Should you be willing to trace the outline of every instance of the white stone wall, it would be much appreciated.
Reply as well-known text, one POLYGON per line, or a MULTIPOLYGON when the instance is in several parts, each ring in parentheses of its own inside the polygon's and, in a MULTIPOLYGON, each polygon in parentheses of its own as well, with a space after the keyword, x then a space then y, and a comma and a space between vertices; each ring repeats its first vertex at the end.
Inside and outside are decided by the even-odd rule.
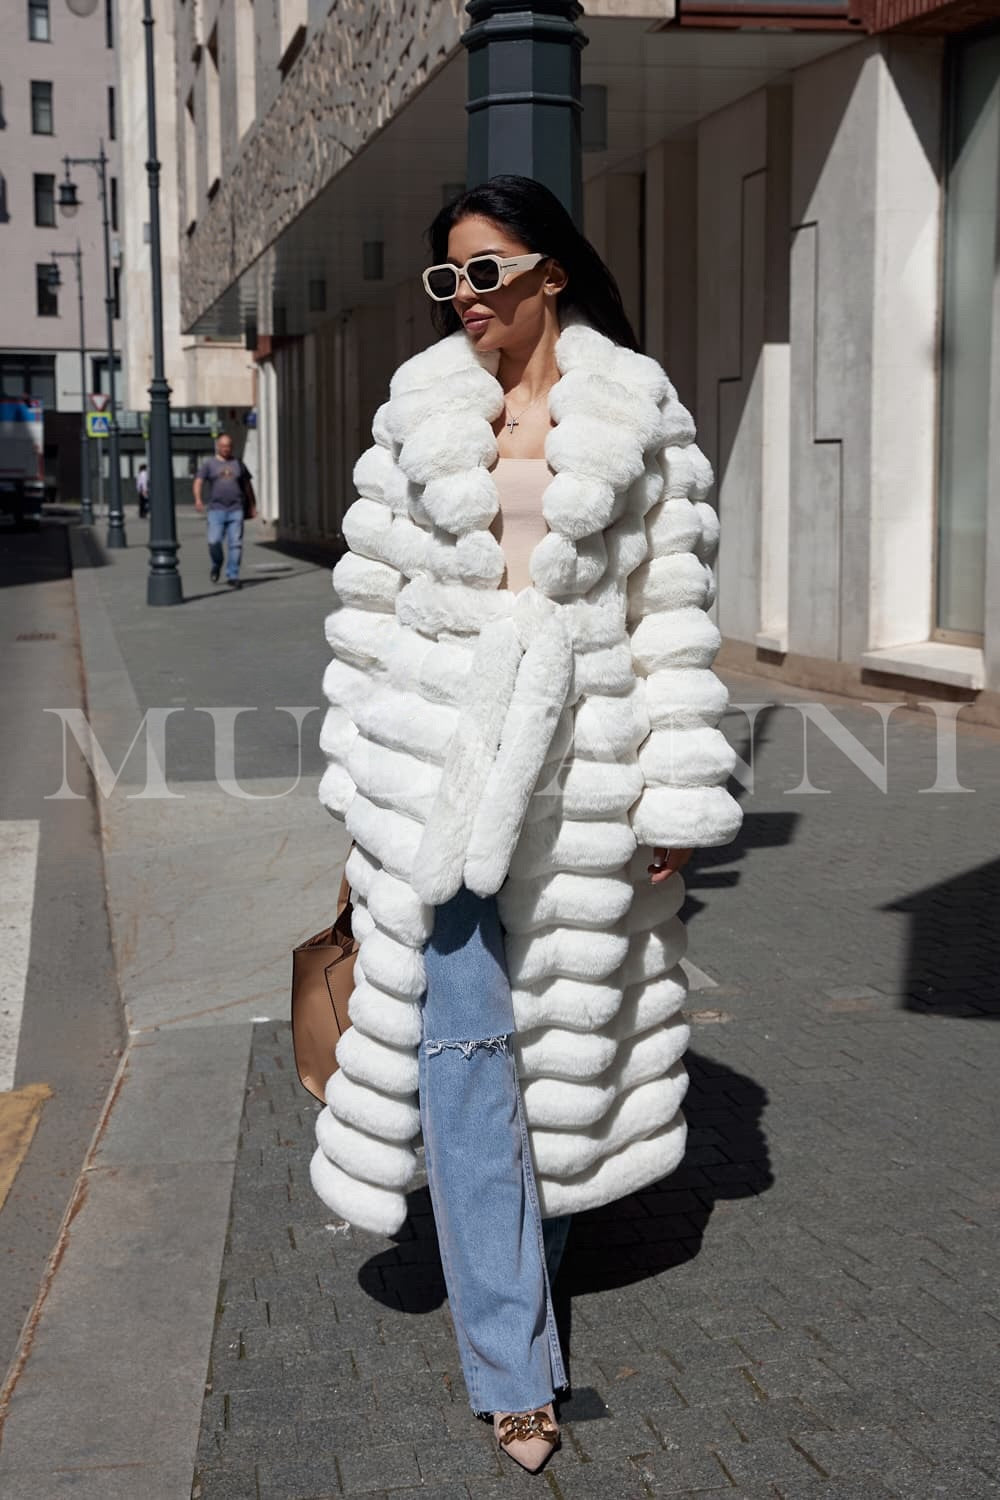
POLYGON ((856 662, 867 649, 926 638, 930 634, 934 509, 938 292, 940 55, 932 44, 870 41, 799 71, 793 81, 791 324, 792 403, 789 650, 808 655, 856 662))
POLYGON ((870 486, 869 609, 867 648, 876 649, 927 639, 933 628, 939 350, 939 253, 943 225, 940 179, 942 53, 937 47, 902 38, 886 43, 880 62, 876 206, 875 278, 872 336, 872 462, 870 486))
POLYGON ((788 321, 788 197, 790 101, 788 88, 776 86, 758 90, 700 123, 697 146, 697 384, 694 396, 700 442, 716 468, 717 484, 714 500, 722 522, 722 540, 717 565, 719 584, 718 621, 725 636, 781 649, 788 626, 788 467, 789 433, 788 321))
POLYGON ((699 124, 697 151, 697 415, 700 439, 716 468, 722 539, 718 562, 720 627, 727 640, 803 658, 857 664, 865 651, 929 639, 932 626, 940 183, 941 54, 935 43, 866 41, 795 71, 789 83, 758 90, 699 124))
MULTIPOLYGON (((182 231, 183 195, 178 192, 178 99, 175 83, 175 7, 156 6, 154 33, 158 157, 161 163, 160 217, 165 366, 173 407, 248 406, 252 400, 252 358, 243 345, 182 337, 180 318, 180 239, 182 231)), ((124 406, 136 410, 149 409, 148 389, 152 376, 152 341, 147 146, 145 47, 141 0, 118 0, 120 113, 122 125, 121 174, 125 209, 122 238, 122 266, 124 406)))

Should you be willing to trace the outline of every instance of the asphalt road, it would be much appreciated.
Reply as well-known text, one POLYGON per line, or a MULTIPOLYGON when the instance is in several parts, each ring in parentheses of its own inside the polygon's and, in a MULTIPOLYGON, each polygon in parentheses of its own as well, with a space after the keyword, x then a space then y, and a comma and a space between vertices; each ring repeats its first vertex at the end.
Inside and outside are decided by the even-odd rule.
MULTIPOLYGON (((85 707, 66 530, 61 522, 47 520, 38 534, 0 533, 0 862, 0 1372, 8 1368, 45 1273, 71 1193, 115 1071, 122 1040, 120 1007, 112 960, 96 809, 90 797, 58 798, 63 779, 62 728, 54 708, 85 707)), ((72 786, 88 786, 79 752, 71 740, 66 752, 72 786)))

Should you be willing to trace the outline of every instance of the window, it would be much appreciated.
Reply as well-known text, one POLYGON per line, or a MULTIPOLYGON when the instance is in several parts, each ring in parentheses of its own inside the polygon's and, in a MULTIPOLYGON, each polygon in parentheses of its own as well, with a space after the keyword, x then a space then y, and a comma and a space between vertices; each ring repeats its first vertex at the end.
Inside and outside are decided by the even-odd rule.
POLYGON ((110 180, 110 220, 112 229, 116 234, 119 229, 119 221, 118 182, 117 178, 113 176, 110 180))
MULTIPOLYGON (((92 357, 91 365, 92 373, 91 390, 97 393, 112 395, 109 387, 108 374, 108 362, 106 356, 92 357)), ((119 357, 115 355, 113 368, 116 394, 121 381, 121 362, 119 357)))
POLYGON ((206 117, 206 193, 211 200, 221 183, 221 114, 220 81, 218 57, 217 28, 213 28, 204 56, 206 117))
POLYGON ((980 636, 984 630, 986 530, 990 466, 990 374, 993 361, 993 320, 988 314, 993 294, 996 226, 1000 207, 1000 32, 973 40, 957 42, 952 50, 948 77, 949 105, 945 207, 940 419, 936 628, 937 638, 980 636))
POLYGON ((197 138, 194 94, 192 89, 186 101, 184 120, 185 144, 185 194, 187 229, 189 234, 196 221, 198 210, 197 155, 197 138))
POLYGON ((47 42, 51 40, 49 5, 49 0, 28 0, 28 25, 29 37, 30 41, 47 42))
POLYGON ((57 289, 51 285, 52 267, 51 262, 36 264, 36 309, 38 317, 55 317, 59 315, 57 289))
POLYGON ((279 56, 278 67, 282 77, 286 75, 301 52, 306 39, 308 12, 307 0, 278 0, 279 44, 279 56))
POLYGON ((240 140, 253 123, 256 115, 256 54, 255 25, 253 0, 236 0, 235 19, 236 91, 237 136, 240 140))
POLYGON ((116 266, 112 270, 113 286, 113 318, 116 320, 120 318, 120 278, 121 274, 120 267, 116 266))
POLYGON ((9 214, 7 206, 7 195, 6 180, 3 174, 0 172, 0 223, 5 223, 9 221, 9 214))
POLYGON ((55 174, 42 174, 36 173, 33 177, 34 207, 34 221, 36 226, 51 227, 56 226, 55 199, 55 174))
POLYGON ((105 23, 106 47, 110 49, 114 47, 114 31, 113 8, 114 0, 105 0, 105 23))
POLYGON ((32 134, 49 135, 54 134, 53 119, 53 86, 51 82, 32 81, 30 85, 31 95, 31 110, 32 134))
POLYGON ((116 103, 115 90, 114 86, 108 86, 107 91, 108 133, 111 140, 116 140, 116 103))
POLYGON ((25 354, 15 352, 0 354, 0 393, 7 397, 26 395, 41 400, 46 407, 55 408, 55 356, 49 355, 25 354))

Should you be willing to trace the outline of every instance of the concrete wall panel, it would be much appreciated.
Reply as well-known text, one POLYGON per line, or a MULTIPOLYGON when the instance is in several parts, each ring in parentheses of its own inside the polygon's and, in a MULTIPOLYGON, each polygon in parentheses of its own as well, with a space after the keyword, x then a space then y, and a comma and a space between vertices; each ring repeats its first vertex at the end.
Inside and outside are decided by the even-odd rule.
POLYGON ((713 499, 719 511, 723 537, 717 561, 719 624, 725 634, 752 641, 759 629, 759 581, 763 416, 762 350, 764 329, 766 238, 767 90, 760 90, 700 123, 698 135, 698 376, 696 411, 700 443, 715 466, 717 487, 713 499))
POLYGON ((790 301, 791 387, 794 394, 791 421, 789 650, 833 659, 860 654, 867 640, 868 516, 871 462, 870 414, 875 263, 876 165, 881 64, 878 43, 863 43, 798 70, 794 76, 791 191, 792 243, 790 301))

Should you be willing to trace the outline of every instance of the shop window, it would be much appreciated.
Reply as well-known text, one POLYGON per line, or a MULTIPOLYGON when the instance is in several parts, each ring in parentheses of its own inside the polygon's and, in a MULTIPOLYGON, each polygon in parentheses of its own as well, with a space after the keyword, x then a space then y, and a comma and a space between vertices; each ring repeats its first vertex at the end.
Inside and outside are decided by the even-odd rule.
POLYGON ((941 640, 981 636, 984 626, 986 522, 990 456, 989 400, 994 330, 989 312, 993 296, 995 247, 998 225, 1000 156, 1000 31, 974 40, 956 42, 950 52, 948 74, 948 127, 945 208, 938 515, 938 561, 936 585, 936 634, 941 640))

